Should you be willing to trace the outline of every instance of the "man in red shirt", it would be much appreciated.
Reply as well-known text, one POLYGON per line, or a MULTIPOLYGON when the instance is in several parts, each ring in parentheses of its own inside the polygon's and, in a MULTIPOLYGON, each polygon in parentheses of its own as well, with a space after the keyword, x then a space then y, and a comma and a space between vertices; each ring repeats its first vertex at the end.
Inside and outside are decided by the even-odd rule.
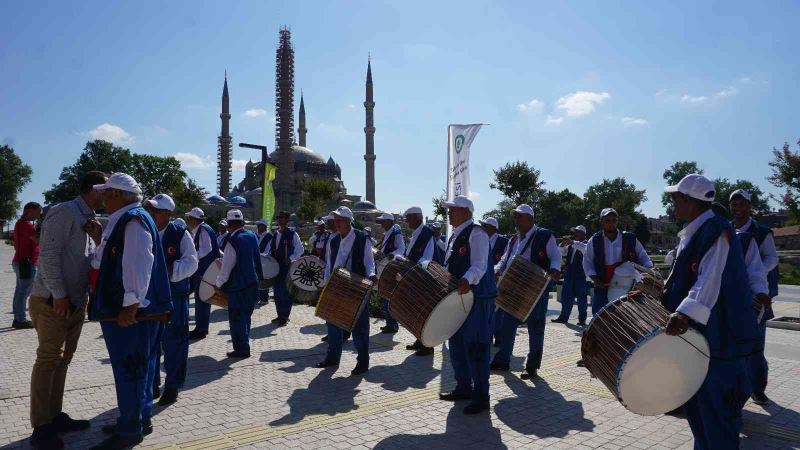
POLYGON ((29 202, 24 206, 22 215, 15 225, 13 238, 15 252, 12 262, 12 266, 16 276, 16 286, 13 298, 13 309, 14 319, 11 326, 16 329, 28 329, 33 328, 32 322, 26 319, 26 303, 32 288, 38 261, 39 247, 37 233, 33 222, 40 218, 42 210, 41 204, 34 202, 29 202))

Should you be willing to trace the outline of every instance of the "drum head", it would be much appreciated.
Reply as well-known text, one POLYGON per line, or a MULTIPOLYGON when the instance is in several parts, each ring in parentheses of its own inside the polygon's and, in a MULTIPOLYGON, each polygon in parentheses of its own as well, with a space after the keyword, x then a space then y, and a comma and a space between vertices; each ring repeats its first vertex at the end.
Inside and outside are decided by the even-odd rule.
POLYGON ((454 335, 464 323, 473 305, 473 295, 471 291, 465 295, 461 296, 457 291, 453 291, 438 303, 427 319, 422 330, 421 342, 428 347, 436 347, 454 335))
POLYGON ((619 399, 626 408, 638 414, 647 416, 663 414, 681 406, 695 394, 705 380, 708 368, 710 350, 706 340, 698 331, 691 329, 682 336, 669 336, 659 329, 639 344, 622 364, 618 373, 617 382, 619 399))
POLYGON ((321 285, 324 277, 325 263, 319 258, 315 256, 305 256, 298 259, 290 265, 287 281, 287 289, 291 285, 298 290, 312 292, 318 292, 322 287, 321 285))
POLYGON ((275 258, 271 256, 261 254, 262 275, 264 279, 272 279, 277 277, 280 270, 280 266, 275 258))
POLYGON ((212 297, 215 293, 214 286, 216 282, 216 279, 220 272, 222 265, 222 258, 218 258, 210 264, 203 276, 199 286, 198 295, 202 301, 206 301, 212 297))
POLYGON ((390 258, 384 258, 382 259, 376 263, 376 275, 379 279, 384 270, 388 265, 391 260, 390 258))

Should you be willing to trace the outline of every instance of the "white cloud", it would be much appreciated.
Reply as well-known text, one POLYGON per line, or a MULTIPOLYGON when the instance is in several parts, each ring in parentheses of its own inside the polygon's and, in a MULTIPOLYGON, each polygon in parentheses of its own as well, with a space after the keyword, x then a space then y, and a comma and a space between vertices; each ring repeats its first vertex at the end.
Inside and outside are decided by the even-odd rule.
POLYGON ((545 105, 541 100, 535 98, 526 103, 518 104, 517 109, 521 112, 525 113, 530 112, 541 112, 545 105))
POLYGON ((204 169, 214 166, 210 156, 202 157, 198 155, 193 153, 183 152, 177 152, 174 156, 180 163, 182 168, 187 169, 204 169))
POLYGON ((235 159, 231 161, 232 165, 232 170, 235 171, 244 171, 245 167, 248 162, 248 160, 237 160, 235 159))
POLYGON ((244 112, 242 116, 250 118, 261 117, 266 116, 267 112, 266 110, 258 108, 254 109, 250 109, 244 112))
POLYGON ((546 120, 545 123, 547 125, 555 126, 559 125, 563 122, 564 118, 565 117, 556 117, 549 115, 548 115, 546 120))
POLYGON ((470 190, 468 196, 469 199, 473 200, 473 201, 478 199, 479 197, 480 199, 480 193, 476 192, 470 190))
POLYGON ((91 130, 79 134, 89 137, 94 140, 103 140, 114 143, 131 143, 135 139, 130 134, 120 127, 108 123, 104 123, 91 130))
POLYGON ((611 98, 610 94, 606 92, 601 93, 585 91, 578 91, 562 97, 557 100, 555 104, 556 109, 564 112, 567 117, 581 117, 593 113, 598 105, 611 98))
POLYGON ((705 96, 696 96, 684 95, 680 97, 680 102, 682 103, 693 104, 697 104, 706 102, 709 99, 705 96))
POLYGON ((734 87, 730 87, 726 89, 725 89, 714 94, 714 98, 717 99, 723 99, 729 97, 734 96, 738 94, 738 90, 734 87))
POLYGON ((650 123, 645 119, 641 118, 629 117, 622 117, 621 120, 622 124, 627 127, 636 126, 642 126, 647 125, 650 123))

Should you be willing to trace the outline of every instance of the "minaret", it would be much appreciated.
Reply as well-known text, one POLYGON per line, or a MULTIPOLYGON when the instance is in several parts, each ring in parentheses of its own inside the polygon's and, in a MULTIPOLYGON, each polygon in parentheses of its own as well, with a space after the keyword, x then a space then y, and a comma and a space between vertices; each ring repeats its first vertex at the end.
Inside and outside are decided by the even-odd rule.
POLYGON ((374 166, 376 157, 374 153, 374 135, 375 131, 374 122, 374 109, 375 103, 373 100, 373 86, 371 70, 371 60, 368 58, 368 64, 366 84, 366 98, 364 103, 366 114, 366 124, 364 129, 366 140, 366 153, 364 157, 366 164, 366 200, 375 204, 375 171, 374 166))
POLYGON ((229 112, 229 98, 227 80, 227 75, 225 72, 225 78, 222 97, 222 111, 220 115, 221 121, 221 132, 218 138, 218 175, 217 173, 218 183, 217 188, 219 195, 226 197, 230 191, 232 164, 232 139, 230 135, 229 123, 231 116, 229 112))
POLYGON ((305 112, 303 95, 301 90, 301 100, 299 110, 299 126, 298 130, 299 142, 299 146, 304 147, 306 146, 306 133, 307 133, 305 112))
POLYGON ((287 27, 280 29, 279 46, 276 52, 276 119, 275 123, 276 137, 277 168, 275 184, 277 185, 276 211, 285 210, 292 210, 293 171, 292 152, 291 147, 294 142, 293 117, 294 61, 294 55, 291 43, 291 33, 287 27))

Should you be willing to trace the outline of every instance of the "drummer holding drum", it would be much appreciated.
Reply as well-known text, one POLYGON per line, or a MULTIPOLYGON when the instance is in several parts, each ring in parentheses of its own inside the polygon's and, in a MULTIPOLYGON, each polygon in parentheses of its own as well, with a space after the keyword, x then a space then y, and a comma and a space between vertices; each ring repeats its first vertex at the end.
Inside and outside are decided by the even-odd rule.
MULTIPOLYGON (((536 377, 537 370, 541 365, 543 350, 545 325, 550 283, 557 281, 560 277, 561 261, 561 253, 552 231, 534 225, 534 211, 529 205, 521 204, 512 212, 518 233, 512 238, 502 259, 493 269, 498 277, 508 271, 514 259, 519 256, 532 262, 548 274, 550 279, 526 320, 529 338, 529 351, 524 372, 521 376, 522 380, 536 377)), ((520 319, 506 311, 501 311, 502 322, 499 351, 495 355, 491 365, 491 370, 508 371, 517 329, 520 323, 520 319)))
POLYGON ((685 334, 691 325, 707 338, 710 349, 710 361, 706 378, 699 390, 684 406, 688 421, 694 436, 696 449, 738 449, 742 417, 741 411, 751 392, 751 387, 748 377, 748 358, 758 337, 757 323, 751 305, 751 292, 741 246, 732 225, 722 217, 714 216, 710 208, 715 195, 714 183, 701 175, 692 174, 683 178, 677 185, 665 188, 672 200, 676 218, 688 223, 679 233, 680 240, 676 254, 676 260, 667 281, 662 303, 672 314, 666 326, 666 333, 675 336, 685 334))
MULTIPOLYGON (((269 232, 267 220, 259 219, 256 223, 258 244, 259 248, 259 253, 266 254, 269 245, 273 239, 273 235, 269 232)), ((269 288, 264 289, 259 289, 259 302, 264 304, 268 303, 269 295, 269 288)))
POLYGON ((280 211, 277 216, 279 228, 275 233, 274 237, 269 246, 269 254, 277 260, 280 268, 279 272, 274 284, 274 294, 277 317, 270 322, 281 326, 285 326, 289 319, 292 307, 293 301, 289 296, 287 288, 286 281, 291 263, 303 256, 304 248, 297 232, 292 228, 287 227, 291 215, 286 211, 280 211))
MULTIPOLYGON (((395 219, 393 214, 384 211, 376 220, 381 226, 385 232, 384 236, 379 245, 378 249, 382 259, 385 257, 392 258, 396 256, 402 256, 406 250, 404 237, 399 226, 395 224, 395 219)), ((399 328, 398 322, 390 315, 388 303, 388 299, 382 298, 381 300, 386 321, 386 325, 380 329, 382 333, 396 333, 399 328)), ((368 235, 368 240, 372 239, 368 235)))

